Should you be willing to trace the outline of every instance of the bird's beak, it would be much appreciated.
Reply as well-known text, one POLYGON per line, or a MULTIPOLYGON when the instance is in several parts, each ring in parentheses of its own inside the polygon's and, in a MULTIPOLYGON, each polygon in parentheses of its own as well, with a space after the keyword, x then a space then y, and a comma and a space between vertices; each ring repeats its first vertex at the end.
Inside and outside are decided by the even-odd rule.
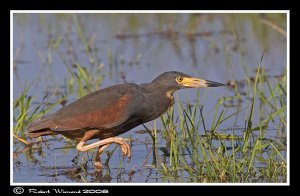
POLYGON ((197 78, 192 78, 184 77, 181 83, 184 86, 194 88, 212 87, 225 86, 227 86, 221 83, 220 83, 207 80, 205 80, 197 78))

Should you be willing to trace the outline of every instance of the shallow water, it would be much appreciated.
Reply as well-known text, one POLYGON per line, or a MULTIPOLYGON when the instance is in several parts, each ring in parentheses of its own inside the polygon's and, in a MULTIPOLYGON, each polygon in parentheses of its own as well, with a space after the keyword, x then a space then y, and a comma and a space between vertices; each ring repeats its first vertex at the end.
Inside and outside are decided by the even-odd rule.
MULTIPOLYGON (((173 70, 179 71, 201 78, 223 83, 234 80, 244 80, 246 73, 254 77, 264 49, 267 49, 263 59, 264 69, 268 72, 270 81, 283 73, 287 64, 286 47, 286 38, 269 27, 259 22, 262 15, 254 14, 250 17, 244 14, 91 14, 14 14, 13 27, 13 47, 14 57, 13 96, 14 100, 19 96, 25 85, 32 84, 28 92, 28 96, 34 96, 36 105, 41 102, 47 91, 52 97, 53 102, 66 92, 66 83, 71 76, 63 62, 70 66, 75 63, 85 67, 92 72, 104 76, 100 88, 124 82, 144 83, 149 82, 162 72, 173 70), (90 52, 85 51, 85 42, 90 43, 90 52), (246 66, 247 72, 245 72, 242 65, 246 66)), ((122 161, 121 153, 118 147, 109 162, 109 168, 105 167, 102 174, 94 174, 92 160, 93 153, 81 153, 78 161, 81 163, 87 160, 87 176, 68 175, 67 172, 79 166, 71 161, 77 155, 76 144, 58 137, 45 137, 48 141, 42 144, 41 148, 33 151, 33 158, 29 158, 29 150, 20 154, 14 159, 13 174, 13 182, 73 182, 85 180, 89 182, 166 182, 153 166, 152 141, 148 134, 137 134, 137 130, 144 130, 144 126, 139 126, 121 136, 125 138, 132 137, 132 160, 127 164, 127 158, 122 161)), ((201 102, 204 106, 203 112, 207 126, 212 123, 214 108, 220 97, 235 95, 229 87, 200 89, 201 102)), ((249 102, 244 98, 239 106, 242 110, 233 118, 226 120, 218 129, 241 128, 245 126, 245 119, 249 102)), ((180 91, 176 94, 182 103, 187 103, 187 97, 191 103, 196 101, 198 89, 186 89, 180 91)), ((270 125, 267 136, 273 138, 279 136, 275 118, 274 123, 270 125)), ((158 163, 165 160, 168 164, 168 159, 163 152, 158 150, 158 163)), ((14 142, 14 152, 20 152, 24 147, 21 143, 14 142)), ((232 107, 225 110, 228 115, 237 111, 237 107, 232 107)), ((76 99, 76 92, 66 100, 68 104, 76 99)), ((165 147, 165 140, 159 139, 157 147, 165 147)), ((254 115, 254 123, 259 121, 259 115, 254 115)), ((160 120, 156 120, 157 128, 161 128, 160 120)), ((146 126, 153 127, 154 122, 148 122, 146 126)), ((56 106, 52 111, 56 111, 62 106, 56 106)), ((255 111, 259 110, 260 106, 256 104, 255 111)), ((105 152, 102 157, 103 162, 106 158, 105 152)), ((18 116, 18 111, 14 111, 14 116, 18 116)), ((184 179, 187 175, 183 173, 181 177, 184 179)), ((175 104, 175 114, 178 106, 175 104)), ((183 180, 174 179, 174 182, 183 180)), ((114 144, 109 149, 114 149, 114 144)))

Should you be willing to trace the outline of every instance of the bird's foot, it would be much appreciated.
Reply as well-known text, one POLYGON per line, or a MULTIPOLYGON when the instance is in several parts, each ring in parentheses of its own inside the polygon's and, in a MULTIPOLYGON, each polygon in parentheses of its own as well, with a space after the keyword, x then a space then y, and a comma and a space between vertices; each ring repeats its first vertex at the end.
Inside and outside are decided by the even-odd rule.
POLYGON ((111 138, 104 139, 107 140, 107 144, 104 145, 99 148, 98 153, 99 154, 101 154, 110 144, 115 143, 120 145, 123 157, 123 159, 126 155, 128 158, 128 162, 130 161, 131 157, 131 149, 130 147, 123 138, 118 137, 115 137, 111 138))
POLYGON ((83 152, 87 151, 91 149, 99 146, 100 153, 111 144, 114 143, 119 144, 121 147, 122 152, 123 156, 123 157, 128 156, 128 157, 130 161, 131 155, 131 149, 128 144, 127 144, 123 138, 117 137, 110 137, 112 138, 107 138, 91 144, 85 145, 84 145, 86 140, 82 139, 78 144, 77 146, 77 150, 83 152))
POLYGON ((124 139, 119 137, 110 137, 112 138, 107 138, 91 144, 85 145, 84 146, 85 140, 83 139, 78 143, 77 147, 78 151, 80 151, 84 152, 91 149, 99 146, 99 150, 98 151, 94 161, 95 168, 97 168, 101 170, 102 166, 100 160, 100 155, 110 144, 115 143, 120 145, 122 151, 123 157, 123 159, 126 155, 128 158, 128 162, 130 161, 131 157, 131 150, 130 146, 126 143, 124 139))
POLYGON ((118 142, 115 143, 118 143, 120 146, 122 151, 123 157, 123 159, 126 155, 128 158, 128 162, 130 161, 131 157, 131 149, 130 147, 123 138, 119 138, 115 137, 114 139, 118 142))
MULTIPOLYGON (((109 138, 105 139, 106 144, 99 147, 99 148, 94 160, 94 164, 95 170, 100 171, 102 170, 102 165, 100 160, 100 156, 103 152, 110 144, 115 143, 119 145, 120 145, 123 157, 123 159, 126 155, 128 158, 128 162, 130 161, 131 157, 131 149, 130 147, 123 138, 119 138, 115 137, 113 138, 109 138)), ((103 139, 102 141, 104 141, 103 139)))

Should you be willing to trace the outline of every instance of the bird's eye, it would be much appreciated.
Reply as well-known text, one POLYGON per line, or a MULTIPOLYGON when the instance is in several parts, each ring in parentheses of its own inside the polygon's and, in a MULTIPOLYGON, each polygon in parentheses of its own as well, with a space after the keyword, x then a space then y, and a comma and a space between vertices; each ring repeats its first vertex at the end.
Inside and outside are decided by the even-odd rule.
POLYGON ((182 82, 183 81, 183 77, 182 76, 178 76, 176 79, 177 82, 182 82))

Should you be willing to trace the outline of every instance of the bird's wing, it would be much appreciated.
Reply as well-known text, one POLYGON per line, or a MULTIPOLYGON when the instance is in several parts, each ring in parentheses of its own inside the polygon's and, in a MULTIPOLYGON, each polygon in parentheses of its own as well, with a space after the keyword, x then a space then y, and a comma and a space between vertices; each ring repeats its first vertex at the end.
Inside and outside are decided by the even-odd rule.
POLYGON ((58 131, 77 130, 81 129, 94 128, 111 128, 116 126, 126 121, 130 116, 138 95, 139 95, 137 88, 142 88, 135 84, 120 84, 97 91, 87 95, 68 105, 59 110, 48 117, 51 121, 51 127, 40 127, 40 129, 50 128, 51 130, 58 131))

